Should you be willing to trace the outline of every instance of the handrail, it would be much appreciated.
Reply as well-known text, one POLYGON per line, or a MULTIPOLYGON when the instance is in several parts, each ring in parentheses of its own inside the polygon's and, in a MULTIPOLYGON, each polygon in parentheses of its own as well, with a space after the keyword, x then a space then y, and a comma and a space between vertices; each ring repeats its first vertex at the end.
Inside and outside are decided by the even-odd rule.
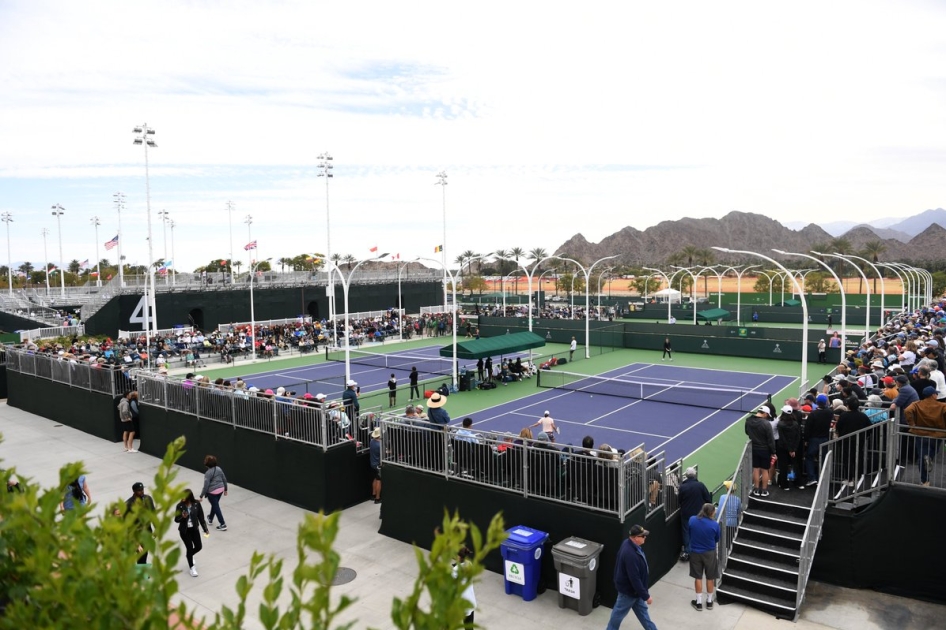
MULTIPOLYGON (((821 444, 819 453, 822 463, 826 452, 834 453, 834 466, 826 471, 818 480, 828 485, 834 483, 847 485, 848 491, 837 497, 829 497, 829 503, 835 504, 877 492, 881 486, 870 481, 871 476, 881 475, 887 467, 887 452, 893 450, 890 441, 890 434, 895 432, 896 416, 874 424, 849 434, 831 439, 821 444)), ((886 413, 886 408, 865 406, 864 410, 881 409, 886 413)))
POLYGON ((752 486, 751 475, 751 441, 747 440, 732 479, 733 483, 726 494, 720 498, 716 519, 720 529, 720 540, 717 546, 717 553, 719 568, 719 574, 721 577, 728 563, 729 557, 739 524, 741 524, 743 509, 749 498, 749 490, 752 486), (729 518, 733 509, 736 513, 734 519, 729 518))
MULTIPOLYGON (((822 482, 818 485, 809 515, 800 549, 799 567, 794 620, 797 620, 804 597, 812 562, 817 545, 821 537, 821 532, 826 509, 827 497, 830 484, 822 482)), ((825 456, 822 466, 821 474, 823 479, 832 463, 832 454, 830 450, 825 456)))

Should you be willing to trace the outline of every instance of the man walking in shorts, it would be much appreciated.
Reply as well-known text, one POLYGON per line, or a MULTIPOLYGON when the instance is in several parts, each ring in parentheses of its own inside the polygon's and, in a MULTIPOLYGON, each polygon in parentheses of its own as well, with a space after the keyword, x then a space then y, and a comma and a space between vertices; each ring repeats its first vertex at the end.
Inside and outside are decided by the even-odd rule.
POLYGON ((711 503, 705 503, 697 516, 692 516, 689 523, 691 551, 689 562, 690 576, 694 578, 695 584, 696 599, 691 600, 691 606, 700 613, 704 608, 703 595, 703 582, 704 576, 706 583, 706 596, 705 607, 708 611, 713 609, 713 598, 718 571, 717 545, 720 539, 720 528, 714 517, 716 507, 711 503))
POLYGON ((572 362, 574 359, 574 354, 577 348, 577 342, 575 337, 573 336, 571 339, 569 351, 569 362, 572 362))

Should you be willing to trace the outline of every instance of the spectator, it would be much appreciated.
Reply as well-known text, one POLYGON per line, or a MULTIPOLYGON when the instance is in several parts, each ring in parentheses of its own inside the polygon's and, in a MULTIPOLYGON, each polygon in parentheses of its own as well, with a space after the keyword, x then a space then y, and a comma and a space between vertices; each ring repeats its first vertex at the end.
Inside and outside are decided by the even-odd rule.
POLYGON ((81 475, 68 485, 65 491, 63 499, 60 503, 60 511, 66 511, 74 510, 77 504, 83 506, 88 505, 91 501, 91 495, 86 475, 81 475))
POLYGON ((450 416, 444 407, 447 402, 447 397, 436 391, 428 401, 428 419, 431 423, 445 427, 450 423, 450 416))
POLYGON ((756 412, 754 416, 749 417, 746 422, 745 433, 750 437, 752 452, 753 482, 754 486, 753 495, 763 497, 770 496, 767 489, 769 481, 769 469, 776 451, 774 436, 770 422, 772 412, 767 405, 762 405, 756 412))
POLYGON ((742 510, 741 499, 737 491, 733 489, 733 480, 724 480, 723 485, 726 490, 726 494, 722 495, 719 502, 719 511, 725 515, 727 530, 727 541, 732 541, 735 536, 739 521, 739 517, 742 510))
POLYGON ((351 418, 358 419, 360 412, 360 406, 359 399, 360 389, 356 381, 349 379, 346 383, 346 388, 342 396, 343 402, 347 415, 351 418))
POLYGON ((456 432, 456 439, 462 441, 472 443, 479 443, 479 436, 471 430, 473 422, 472 418, 466 417, 461 421, 462 428, 456 432))
POLYGON ((381 503, 381 475, 380 471, 381 459, 381 428, 376 426, 370 434, 369 451, 369 462, 372 473, 372 497, 375 504, 381 503))
POLYGON ((176 515, 174 521, 178 523, 179 535, 184 543, 190 576, 198 577, 197 567, 193 557, 202 550, 202 544, 199 529, 203 529, 205 536, 209 536, 209 531, 201 503, 195 499, 192 491, 187 489, 182 500, 175 508, 176 515))
MULTIPOLYGON (((863 470, 864 456, 866 449, 866 434, 862 433, 856 438, 857 444, 849 442, 846 448, 840 450, 842 468, 845 476, 845 486, 856 486, 863 470)), ((835 427, 836 436, 840 438, 854 433, 870 426, 870 420, 864 413, 859 410, 859 400, 855 397, 849 397, 846 402, 846 410, 841 412, 835 427)))
MULTIPOLYGON (((133 513, 137 527, 141 531, 153 532, 151 521, 155 512, 155 506, 152 496, 144 494, 144 484, 141 482, 135 482, 132 487, 133 495, 126 502, 125 517, 133 513)), ((147 564, 148 551, 138 544, 138 553, 144 552, 138 559, 137 564, 147 564)))
POLYGON ((711 496, 705 485, 697 479, 697 470, 693 467, 688 467, 685 472, 685 480, 679 485, 678 495, 681 518, 681 523, 683 543, 683 549, 680 555, 680 561, 688 561, 691 553, 691 543, 689 525, 690 517, 699 514, 702 505, 711 501, 711 496))
POLYGON ((207 469, 205 473, 205 477, 200 499, 207 497, 211 505, 209 518, 209 522, 212 526, 214 517, 216 514, 219 523, 216 529, 224 532, 228 529, 219 506, 221 496, 228 496, 228 485, 225 473, 218 465, 217 458, 213 455, 207 455, 204 460, 204 464, 207 469))
POLYGON ((937 452, 941 450, 942 439, 946 434, 946 404, 939 402, 936 398, 936 389, 931 386, 923 390, 923 398, 907 407, 904 413, 904 417, 909 428, 909 433, 914 436, 915 444, 916 460, 920 470, 920 480, 922 485, 930 486, 929 476, 933 469, 937 452))
POLYGON ((614 585, 618 594, 606 630, 618 630, 627 615, 632 609, 645 630, 656 630, 656 625, 650 620, 648 607, 653 601, 648 589, 649 579, 648 563, 641 548, 650 532, 636 524, 631 527, 628 538, 620 545, 615 562, 614 585))
POLYGON ((713 595, 719 570, 717 552, 717 546, 720 540, 720 530, 719 525, 714 518, 715 506, 708 501, 701 508, 698 515, 690 517, 689 524, 692 554, 690 558, 690 576, 694 578, 695 584, 696 599, 691 601, 693 608, 698 611, 703 611, 702 593, 704 576, 706 583, 706 610, 713 610, 713 595))
POLYGON ((779 438, 776 442, 776 447, 778 462, 778 487, 784 490, 790 490, 791 486, 802 487, 801 451, 801 427, 796 420, 793 408, 789 405, 785 405, 779 418, 778 425, 779 438))

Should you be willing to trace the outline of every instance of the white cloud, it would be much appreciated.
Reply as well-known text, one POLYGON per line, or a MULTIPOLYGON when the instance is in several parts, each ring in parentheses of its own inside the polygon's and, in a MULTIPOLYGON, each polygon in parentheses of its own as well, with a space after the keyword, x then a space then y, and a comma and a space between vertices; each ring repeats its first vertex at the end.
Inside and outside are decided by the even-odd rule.
POLYGON ((333 250, 360 255, 374 245, 406 255, 429 254, 442 239, 441 190, 433 184, 436 171, 447 169, 448 255, 516 246, 553 248, 579 231, 594 242, 628 225, 642 229, 668 218, 720 216, 734 209, 763 213, 784 222, 882 218, 944 205, 941 148, 946 140, 946 48, 939 43, 946 24, 946 7, 924 2, 677 3, 645 4, 613 1, 582 5, 560 2, 451 4, 435 3, 189 2, 3 3, 0 14, 0 209, 14 213, 14 260, 39 252, 39 230, 50 225, 49 205, 65 205, 63 246, 66 259, 95 256, 88 218, 97 213, 105 226, 117 224, 110 197, 118 189, 129 195, 125 242, 141 251, 146 233, 142 149, 131 145, 133 125, 146 121, 156 129, 159 148, 151 152, 152 211, 166 208, 176 220, 176 259, 186 269, 224 255, 230 247, 224 202, 235 201, 240 218, 251 212, 261 249, 278 256, 325 249, 325 187, 316 176, 316 155, 328 149, 337 159, 330 192, 333 250))

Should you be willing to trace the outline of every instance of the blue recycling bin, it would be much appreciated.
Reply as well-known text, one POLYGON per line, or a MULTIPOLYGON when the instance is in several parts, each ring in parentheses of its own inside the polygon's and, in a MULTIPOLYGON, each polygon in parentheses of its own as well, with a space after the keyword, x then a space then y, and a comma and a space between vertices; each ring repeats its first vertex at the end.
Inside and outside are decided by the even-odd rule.
POLYGON ((542 557, 544 552, 543 547, 548 538, 547 533, 524 526, 517 526, 507 530, 507 538, 501 545, 501 552, 504 562, 504 573, 505 593, 510 594, 521 595, 524 601, 530 601, 536 598, 541 574, 542 557))

